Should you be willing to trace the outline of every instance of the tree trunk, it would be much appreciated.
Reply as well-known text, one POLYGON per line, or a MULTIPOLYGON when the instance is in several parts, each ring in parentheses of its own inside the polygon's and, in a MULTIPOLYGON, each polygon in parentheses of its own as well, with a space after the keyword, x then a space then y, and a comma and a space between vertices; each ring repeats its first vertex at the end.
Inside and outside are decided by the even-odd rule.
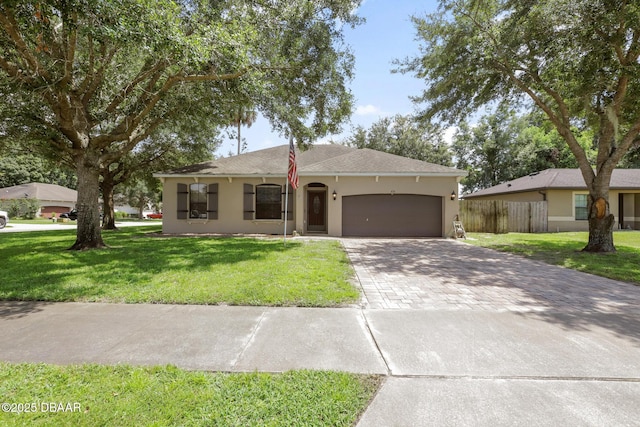
POLYGON ((589 219, 589 240, 587 245, 582 251, 588 252, 607 253, 616 251, 613 241, 613 228, 615 220, 614 215, 610 214, 602 218, 593 217, 589 219))
POLYGON ((103 201, 103 212, 102 229, 107 230, 117 230, 115 223, 114 189, 115 186, 111 176, 107 173, 103 175, 102 187, 103 201))
POLYGON ((594 185, 596 191, 590 191, 588 206, 589 215, 588 219, 589 223, 589 238, 587 246, 583 250, 584 252, 607 253, 616 251, 613 241, 613 228, 615 221, 615 216, 609 213, 608 190, 608 182, 603 188, 602 181, 595 180, 599 185, 594 185))
POLYGON ((77 155, 76 159, 76 166, 78 182, 78 191, 77 208, 78 212, 77 227, 77 236, 76 241, 70 250, 83 250, 101 248, 107 247, 103 241, 101 233, 99 213, 99 167, 98 154, 86 148, 81 154, 77 155))

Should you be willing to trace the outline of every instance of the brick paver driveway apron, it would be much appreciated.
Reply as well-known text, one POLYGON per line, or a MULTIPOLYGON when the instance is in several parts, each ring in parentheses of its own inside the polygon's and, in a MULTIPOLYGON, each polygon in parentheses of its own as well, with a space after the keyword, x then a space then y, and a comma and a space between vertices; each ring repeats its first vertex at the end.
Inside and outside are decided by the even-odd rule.
POLYGON ((640 302, 640 287, 530 260, 517 256, 477 247, 453 240, 437 239, 342 239, 364 293, 363 307, 375 309, 426 309, 449 310, 466 309, 496 311, 534 312, 557 311, 582 311, 612 313, 637 313, 640 302))

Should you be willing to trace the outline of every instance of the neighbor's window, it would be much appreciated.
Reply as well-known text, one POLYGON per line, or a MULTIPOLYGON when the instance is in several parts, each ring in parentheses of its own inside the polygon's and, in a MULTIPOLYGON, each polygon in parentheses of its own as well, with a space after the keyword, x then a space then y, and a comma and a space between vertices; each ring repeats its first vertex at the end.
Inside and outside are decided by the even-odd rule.
POLYGON ((189 218, 203 219, 207 219, 207 184, 191 184, 189 190, 189 218))
POLYGON ((588 220, 587 200, 588 194, 575 194, 575 220, 588 220))
POLYGON ((260 185, 256 187, 256 204, 255 209, 256 219, 282 219, 282 190, 280 185, 268 185, 260 185))

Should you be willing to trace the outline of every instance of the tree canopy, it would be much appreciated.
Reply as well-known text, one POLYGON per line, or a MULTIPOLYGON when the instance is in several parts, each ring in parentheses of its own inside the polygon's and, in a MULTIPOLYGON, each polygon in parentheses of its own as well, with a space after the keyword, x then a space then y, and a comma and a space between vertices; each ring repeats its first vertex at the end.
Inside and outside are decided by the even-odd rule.
POLYGON ((343 25, 355 25, 360 19, 352 13, 359 2, 350 0, 46 0, 4 0, 0 8, 0 134, 44 141, 55 156, 66 156, 75 167, 78 177, 78 229, 75 250, 103 246, 99 224, 98 201, 100 171, 117 161, 158 130, 188 129, 192 132, 206 133, 226 124, 228 115, 238 99, 250 99, 278 131, 292 132, 299 141, 309 141, 317 136, 336 131, 350 110, 352 100, 346 86, 352 75, 353 58, 342 40, 343 25))
MULTIPOLYGON (((544 116, 537 112, 519 115, 507 106, 502 105, 493 113, 482 116, 474 127, 463 121, 453 138, 452 148, 457 168, 468 171, 468 175, 461 181, 464 193, 469 193, 550 168, 578 168, 577 160, 571 154, 567 145, 554 128, 544 116)), ((591 148, 593 141, 593 136, 590 131, 575 130, 578 140, 585 150, 591 162, 595 161, 595 154, 591 148)))
POLYGON ((448 166, 452 165, 451 153, 443 135, 443 130, 435 125, 416 120, 411 116, 396 115, 392 117, 383 117, 366 129, 360 125, 355 128, 352 135, 344 140, 344 144, 358 148, 368 148, 410 158, 448 166))
POLYGON ((543 111, 562 137, 577 161, 589 191, 589 243, 585 249, 591 251, 614 251, 612 231, 614 219, 608 209, 609 184, 613 170, 632 146, 637 145, 640 131, 640 3, 623 0, 441 0, 438 13, 413 18, 421 44, 421 54, 400 63, 401 71, 410 72, 427 82, 427 89, 414 100, 424 105, 424 117, 437 117, 449 122, 456 122, 490 103, 507 100, 513 102, 526 100, 543 111), (573 130, 587 127, 593 132, 597 153, 595 169, 573 130))

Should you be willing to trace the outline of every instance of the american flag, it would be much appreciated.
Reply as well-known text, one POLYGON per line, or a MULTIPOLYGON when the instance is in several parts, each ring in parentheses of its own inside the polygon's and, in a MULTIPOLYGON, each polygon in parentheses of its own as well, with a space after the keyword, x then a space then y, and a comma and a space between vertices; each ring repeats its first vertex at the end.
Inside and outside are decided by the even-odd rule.
POLYGON ((295 153, 295 149, 293 141, 293 138, 290 138, 289 151, 288 176, 288 180, 291 185, 293 189, 297 189, 299 184, 299 180, 297 170, 296 160, 295 153))

